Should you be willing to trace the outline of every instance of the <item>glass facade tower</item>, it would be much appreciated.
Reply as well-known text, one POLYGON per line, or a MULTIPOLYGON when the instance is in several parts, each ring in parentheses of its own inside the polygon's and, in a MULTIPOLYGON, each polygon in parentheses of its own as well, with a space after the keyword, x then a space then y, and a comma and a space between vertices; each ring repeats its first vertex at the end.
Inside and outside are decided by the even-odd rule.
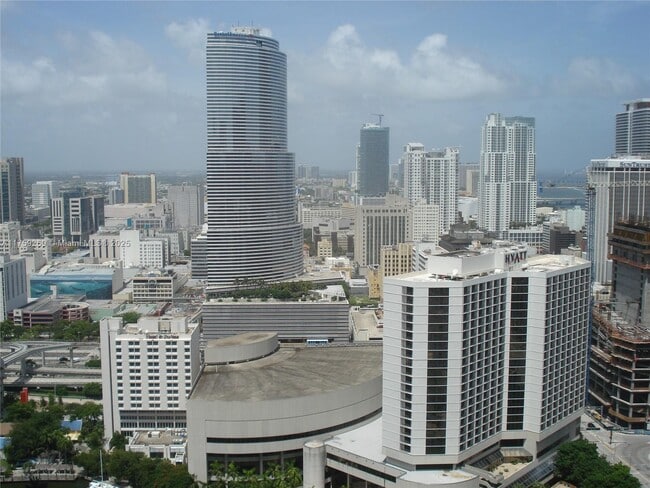
POLYGON ((226 32, 208 33, 207 44, 207 205, 208 217, 207 250, 208 285, 228 284, 245 279, 273 281, 298 276, 303 270, 302 247, 302 230, 297 220, 294 175, 294 154, 287 152, 287 108, 286 57, 276 40, 260 35, 259 29, 245 27, 226 32))
POLYGON ((389 128, 371 124, 365 124, 360 131, 360 139, 358 159, 358 192, 360 196, 382 196, 388 194, 389 174, 389 128))

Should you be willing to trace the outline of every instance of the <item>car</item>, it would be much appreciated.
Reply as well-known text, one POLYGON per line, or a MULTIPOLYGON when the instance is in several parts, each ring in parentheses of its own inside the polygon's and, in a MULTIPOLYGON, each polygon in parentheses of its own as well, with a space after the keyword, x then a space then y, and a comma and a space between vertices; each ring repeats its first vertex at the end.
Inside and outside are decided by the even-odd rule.
POLYGON ((587 425, 586 430, 600 430, 600 428, 593 423, 592 422, 588 422, 587 425))

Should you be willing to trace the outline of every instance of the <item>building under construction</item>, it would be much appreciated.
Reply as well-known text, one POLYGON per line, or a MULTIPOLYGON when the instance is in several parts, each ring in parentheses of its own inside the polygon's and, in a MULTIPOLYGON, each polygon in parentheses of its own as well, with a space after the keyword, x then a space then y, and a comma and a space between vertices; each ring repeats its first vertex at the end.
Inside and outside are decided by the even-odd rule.
POLYGON ((603 413, 620 426, 632 429, 649 429, 650 423, 650 224, 646 222, 618 222, 609 236, 611 251, 609 257, 613 263, 612 299, 597 301, 593 311, 589 387, 590 401, 603 407, 603 413))

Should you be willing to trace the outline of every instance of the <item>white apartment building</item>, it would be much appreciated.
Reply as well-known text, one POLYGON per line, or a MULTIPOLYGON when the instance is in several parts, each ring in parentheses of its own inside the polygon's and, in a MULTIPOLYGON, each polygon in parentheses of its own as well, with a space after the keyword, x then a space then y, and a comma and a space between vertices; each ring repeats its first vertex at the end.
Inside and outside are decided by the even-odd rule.
POLYGON ((424 200, 428 204, 436 204, 439 208, 439 234, 447 234, 451 225, 456 222, 457 216, 459 149, 447 147, 441 150, 425 151, 423 143, 410 143, 405 145, 402 160, 404 167, 404 195, 412 205, 424 200))
POLYGON ((27 304, 28 300, 28 284, 26 272, 26 263, 25 258, 12 258, 7 254, 0 254, 0 321, 6 320, 10 311, 27 304))
POLYGON ((411 208, 412 212, 412 237, 414 241, 419 241, 423 240, 438 243, 440 234, 440 206, 435 204, 428 204, 424 199, 414 203, 411 208))
POLYGON ((167 238, 163 237, 142 237, 140 230, 121 230, 119 234, 119 244, 120 256, 124 267, 164 268, 169 261, 169 243, 167 238))
POLYGON ((462 251, 428 258, 428 270, 384 279, 383 390, 382 420, 325 441, 326 466, 381 486, 446 487, 512 486, 536 468, 552 470, 552 453, 563 442, 577 437, 584 404, 587 366, 589 315, 589 262, 572 256, 547 255, 528 258, 526 245, 511 246, 479 251, 462 251), (487 471, 487 466, 508 455, 528 459, 522 469, 504 479, 487 471))
POLYGON ((117 431, 132 437, 136 431, 186 427, 186 400, 200 372, 199 333, 198 324, 188 322, 188 317, 150 317, 140 318, 137 324, 124 325, 120 317, 111 317, 100 320, 100 341, 102 368, 103 403, 105 438, 110 439, 117 431))
POLYGON ((535 138, 535 119, 530 117, 504 117, 500 114, 493 113, 488 116, 482 128, 482 138, 480 160, 479 193, 479 228, 488 232, 501 233, 509 228, 512 223, 533 225, 536 221, 537 192, 535 138))
POLYGON ((3 223, 0 223, 0 254, 9 254, 13 255, 18 253, 19 244, 20 244, 21 227, 19 222, 7 222, 3 223))
POLYGON ((570 230, 574 231, 578 231, 582 230, 585 226, 586 222, 586 212, 581 206, 576 206, 570 209, 563 210, 563 219, 566 224, 570 230))
POLYGON ((587 254, 592 263, 592 273, 594 281, 601 283, 611 282, 612 276, 612 263, 608 256, 611 252, 611 247, 608 242, 608 235, 612 232, 616 223, 623 220, 642 221, 650 217, 650 157, 632 156, 621 156, 616 158, 594 159, 587 169, 587 254))

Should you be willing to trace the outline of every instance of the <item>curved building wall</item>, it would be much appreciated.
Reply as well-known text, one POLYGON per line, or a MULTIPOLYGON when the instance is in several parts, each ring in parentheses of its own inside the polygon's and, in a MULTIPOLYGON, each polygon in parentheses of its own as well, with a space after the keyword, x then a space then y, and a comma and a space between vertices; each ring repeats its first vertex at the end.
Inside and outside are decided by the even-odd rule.
POLYGON ((306 397, 280 399, 258 402, 200 401, 189 399, 187 412, 188 444, 188 468, 199 480, 206 481, 208 465, 207 458, 209 454, 228 454, 232 455, 273 453, 300 450, 305 442, 316 437, 321 438, 356 427, 377 417, 381 410, 381 376, 364 384, 337 391, 306 397))
POLYGON ((207 246, 209 284, 227 284, 239 279, 254 279, 277 280, 296 276, 303 271, 302 246, 302 231, 297 219, 295 196, 295 174, 294 155, 287 151, 286 57, 275 40, 258 35, 256 30, 247 28, 239 32, 220 32, 207 34, 207 127, 208 131, 207 172, 208 232, 207 246))
POLYGON ((301 454, 304 443, 315 438, 322 439, 360 426, 380 416, 382 383, 380 365, 382 349, 336 347, 304 348, 295 354, 277 353, 260 361, 204 370, 187 404, 188 470, 201 481, 206 481, 210 460, 228 456, 228 461, 235 459, 262 460, 272 456, 285 458, 301 454), (332 357, 336 363, 326 372, 321 366, 326 357, 332 357), (250 374, 255 362, 259 363, 254 374, 250 374), (225 382, 216 381, 220 375, 227 377, 225 382), (342 357, 349 358, 344 365, 339 361, 342 357), (353 368, 347 376, 341 373, 349 368, 353 368), (300 379, 294 378, 299 370, 303 373, 300 379))

